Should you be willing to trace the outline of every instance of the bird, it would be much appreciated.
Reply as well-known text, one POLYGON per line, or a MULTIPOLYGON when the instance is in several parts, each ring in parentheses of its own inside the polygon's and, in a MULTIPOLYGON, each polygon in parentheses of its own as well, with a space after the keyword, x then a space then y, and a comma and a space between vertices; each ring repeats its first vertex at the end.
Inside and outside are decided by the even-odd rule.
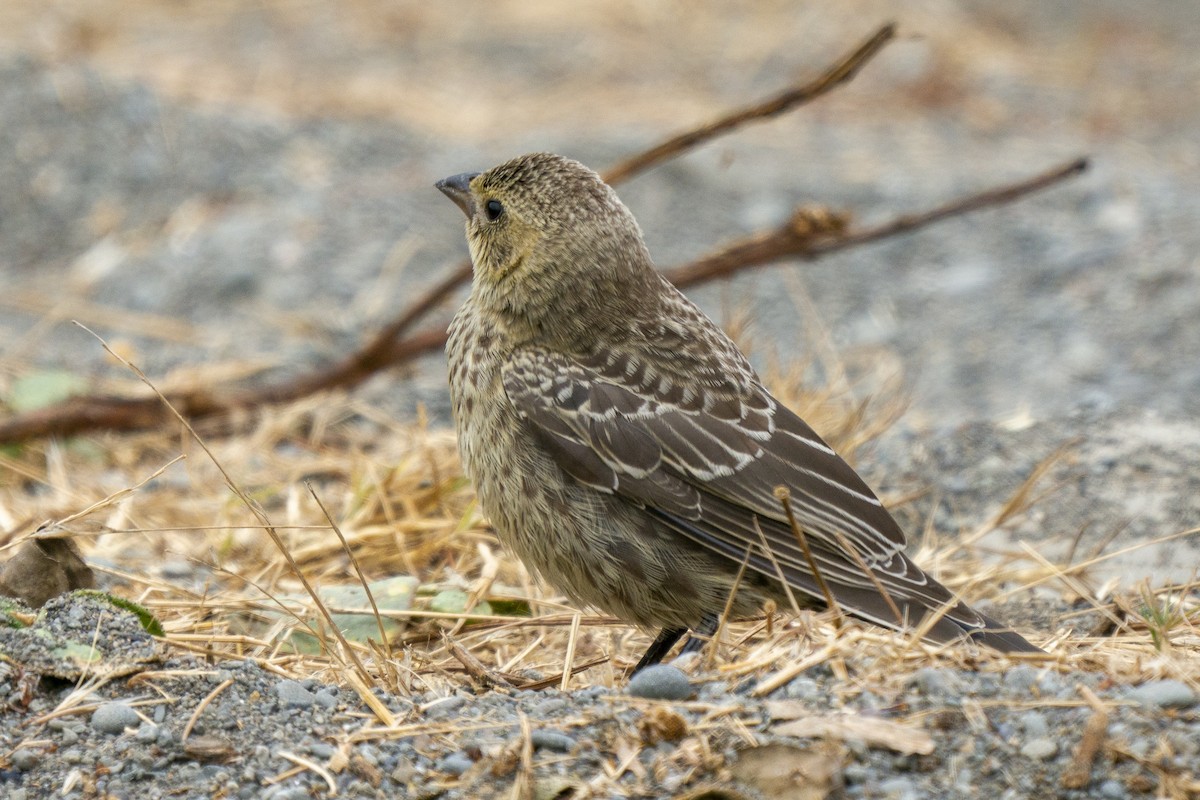
POLYGON ((903 530, 867 484, 811 427, 773 396, 734 341, 657 270, 633 215, 597 173, 577 161, 549 153, 531 153, 478 173, 455 174, 434 184, 466 214, 466 236, 473 266, 470 293, 450 323, 446 348, 451 403, 461 462, 498 537, 526 566, 578 605, 596 608, 644 629, 660 631, 634 670, 660 662, 690 629, 684 652, 698 649, 715 632, 723 612, 741 619, 759 612, 767 601, 820 609, 834 603, 846 614, 895 631, 920 627, 930 642, 974 641, 1004 652, 1041 652, 1021 635, 967 605, 910 559, 903 530))

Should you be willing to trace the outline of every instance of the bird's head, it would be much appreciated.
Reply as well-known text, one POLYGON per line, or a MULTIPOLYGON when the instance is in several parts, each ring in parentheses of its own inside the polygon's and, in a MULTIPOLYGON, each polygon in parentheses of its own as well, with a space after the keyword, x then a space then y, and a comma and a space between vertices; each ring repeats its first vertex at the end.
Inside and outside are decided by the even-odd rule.
POLYGON ((466 233, 474 267, 475 298, 516 325, 542 330, 546 325, 563 326, 575 321, 597 324, 597 317, 621 313, 625 303, 650 290, 657 280, 639 228, 631 213, 596 173, 576 161, 544 152, 521 156, 482 173, 465 173, 440 180, 436 187, 457 204, 467 217, 466 233))

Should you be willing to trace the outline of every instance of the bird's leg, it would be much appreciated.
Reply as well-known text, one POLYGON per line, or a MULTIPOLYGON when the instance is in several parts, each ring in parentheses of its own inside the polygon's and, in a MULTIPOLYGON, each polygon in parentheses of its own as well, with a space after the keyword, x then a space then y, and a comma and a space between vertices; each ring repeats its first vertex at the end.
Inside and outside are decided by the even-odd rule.
POLYGON ((687 632, 687 628, 663 628, 641 658, 631 674, 635 674, 645 668, 659 663, 666 655, 678 640, 687 632))
POLYGON ((680 655, 700 651, 705 644, 709 642, 719 626, 719 617, 712 614, 705 614, 700 623, 692 630, 692 634, 681 649, 680 655))

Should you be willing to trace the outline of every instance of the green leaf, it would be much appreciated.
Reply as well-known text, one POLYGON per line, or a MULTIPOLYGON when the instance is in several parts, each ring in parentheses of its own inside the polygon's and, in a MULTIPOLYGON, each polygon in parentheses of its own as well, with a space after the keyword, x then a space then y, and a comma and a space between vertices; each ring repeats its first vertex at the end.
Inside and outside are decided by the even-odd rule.
POLYGON ((34 372, 16 379, 13 383, 6 399, 7 404, 15 413, 24 413, 53 405, 85 391, 87 387, 86 381, 77 375, 65 371, 47 370, 34 372))
MULTIPOLYGON (((458 589, 448 589, 439 592, 430 600, 429 610, 436 612, 450 614, 460 614, 464 615, 468 614, 467 604, 471 598, 466 591, 458 589)), ((481 601, 469 610, 471 616, 489 616, 493 614, 492 607, 487 601, 481 601)))

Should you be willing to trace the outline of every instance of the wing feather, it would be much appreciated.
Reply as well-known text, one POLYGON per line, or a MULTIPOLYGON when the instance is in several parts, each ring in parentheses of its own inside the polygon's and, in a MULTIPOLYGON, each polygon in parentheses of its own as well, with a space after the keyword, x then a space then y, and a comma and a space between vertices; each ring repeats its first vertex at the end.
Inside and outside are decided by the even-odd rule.
POLYGON ((773 490, 779 485, 789 488, 795 513, 823 576, 841 605, 857 615, 891 628, 898 625, 892 605, 898 606, 910 625, 936 609, 949 608, 933 634, 938 638, 989 627, 987 618, 960 602, 903 554, 904 534, 864 481, 805 423, 773 399, 742 360, 733 364, 734 378, 725 378, 730 369, 708 368, 701 390, 628 355, 575 359, 540 348, 517 350, 502 372, 507 397, 565 473, 587 485, 639 504, 670 528, 712 552, 739 563, 749 555, 749 569, 775 580, 781 570, 788 584, 819 601, 822 597, 808 562, 773 490), (761 539, 766 539, 772 558, 762 553, 761 539), (856 556, 845 551, 841 538, 855 548, 856 556), (880 596, 880 584, 893 602, 880 596))

